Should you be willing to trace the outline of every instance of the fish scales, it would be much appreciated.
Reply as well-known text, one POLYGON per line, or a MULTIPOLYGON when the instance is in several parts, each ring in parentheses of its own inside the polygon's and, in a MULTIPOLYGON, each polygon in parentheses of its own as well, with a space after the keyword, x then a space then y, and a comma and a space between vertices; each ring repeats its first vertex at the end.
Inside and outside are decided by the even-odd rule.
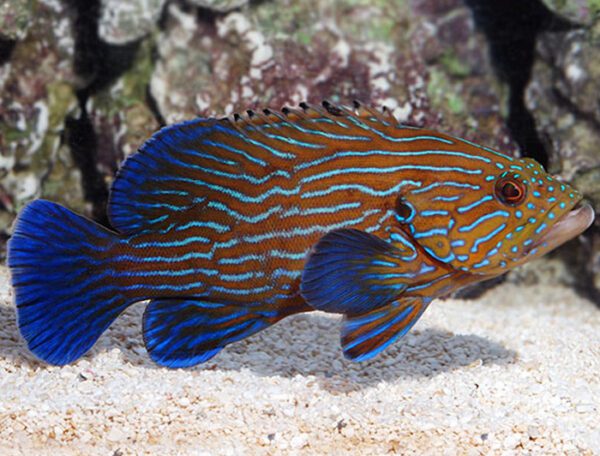
POLYGON ((199 119, 168 127, 155 134, 120 170, 110 193, 109 218, 117 232, 110 232, 55 204, 36 200, 22 212, 9 246, 9 265, 13 273, 20 329, 33 353, 52 364, 66 364, 81 356, 127 305, 150 298, 144 318, 144 339, 154 361, 172 367, 184 367, 208 360, 226 345, 248 336, 291 314, 317 309, 346 315, 341 332, 345 356, 355 360, 369 359, 407 332, 432 300, 470 283, 490 278, 547 251, 586 228, 594 214, 588 206, 577 207, 581 196, 573 189, 555 180, 532 160, 515 158, 443 133, 401 125, 394 119, 358 105, 355 110, 326 104, 322 107, 303 105, 301 109, 222 119, 199 119))
MULTIPOLYGON (((369 129, 351 133, 347 124, 337 121, 328 133, 336 141, 317 135, 305 135, 300 141, 313 147, 293 144, 283 152, 281 138, 269 143, 259 129, 247 134, 248 140, 239 144, 238 136, 221 134, 215 142, 226 146, 220 156, 221 160, 235 161, 237 169, 224 170, 230 165, 216 165, 199 156, 191 168, 182 161, 182 169, 171 170, 170 175, 183 177, 190 185, 177 186, 177 191, 186 193, 173 195, 166 188, 153 198, 153 206, 176 209, 167 222, 184 225, 176 216, 181 213, 187 221, 191 214, 183 211, 199 195, 195 182, 202 181, 202 196, 223 211, 198 216, 229 228, 207 236, 205 226, 171 232, 168 241, 156 241, 154 233, 132 240, 130 258, 134 258, 137 252, 154 259, 164 257, 167 264, 152 261, 147 271, 148 297, 155 296, 152 291, 153 272, 174 271, 167 266, 177 261, 178 272, 187 271, 185 275, 175 274, 172 280, 188 291, 193 284, 209 283, 214 297, 233 300, 246 290, 254 292, 258 301, 276 295, 296 293, 291 282, 299 277, 306 253, 322 234, 337 228, 353 227, 379 234, 386 228, 379 221, 381 214, 376 208, 392 206, 395 197, 388 182, 381 180, 381 173, 391 173, 391 182, 412 181, 412 185, 423 186, 435 181, 436 169, 459 168, 458 182, 477 182, 467 178, 482 172, 477 166, 479 160, 470 158, 460 151, 456 140, 430 132, 382 126, 386 140, 369 129), (452 166, 440 166, 440 161, 448 155, 466 161, 452 166), (254 258, 261 268, 251 262, 245 264, 235 261, 257 253, 257 246, 262 253, 254 258), (246 157, 270 162, 270 166, 261 166, 246 157), (456 151, 437 149, 433 146, 452 146, 456 151), (223 266, 218 269, 207 267, 214 261, 223 266), (410 146, 405 150, 398 150, 398 143, 410 146), (196 254, 190 259, 190 244, 196 254), (290 241, 294 241, 294 250, 289 250, 290 241), (264 198, 274 188, 280 190, 264 198), (290 256, 295 257, 295 264, 290 265, 290 256), (319 216, 319 223, 315 225, 315 216, 319 216), (209 165, 208 176, 203 170, 209 165), (236 146, 235 153, 227 150, 236 146), (265 241, 270 249, 263 249, 265 241), (209 185, 219 186, 214 191, 209 185), (328 192, 339 186, 339 191, 328 192), (231 189, 233 195, 222 189, 231 189), (371 159, 366 167, 365 158, 371 159)), ((278 127, 283 131, 268 135, 286 138, 296 130, 289 127, 278 127)), ((303 131, 309 130, 310 121, 298 122, 303 131)), ((168 276, 159 285, 159 296, 168 280, 168 276)), ((200 286, 193 291, 199 294, 203 291, 200 286)))

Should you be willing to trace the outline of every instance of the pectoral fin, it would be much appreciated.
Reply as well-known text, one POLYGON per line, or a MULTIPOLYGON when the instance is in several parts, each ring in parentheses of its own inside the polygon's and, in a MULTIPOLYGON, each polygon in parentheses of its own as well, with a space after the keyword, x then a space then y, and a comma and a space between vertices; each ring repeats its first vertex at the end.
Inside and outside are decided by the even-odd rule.
POLYGON ((429 302, 419 297, 406 297, 374 310, 360 315, 346 317, 343 324, 341 339, 344 356, 352 361, 366 361, 376 356, 387 347, 408 332, 425 310, 429 302))
POLYGON ((421 265, 416 260, 416 251, 408 239, 404 238, 399 242, 392 244, 363 231, 352 229, 341 229, 330 232, 318 241, 308 259, 303 272, 300 288, 301 294, 308 304, 316 309, 334 313, 361 314, 384 305, 396 299, 417 276, 421 265))

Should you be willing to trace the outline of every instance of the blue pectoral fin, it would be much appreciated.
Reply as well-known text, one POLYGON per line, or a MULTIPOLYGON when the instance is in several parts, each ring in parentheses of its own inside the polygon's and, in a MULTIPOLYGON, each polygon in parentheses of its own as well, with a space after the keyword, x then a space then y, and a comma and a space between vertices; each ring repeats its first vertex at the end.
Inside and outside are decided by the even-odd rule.
POLYGON ((160 365, 171 368, 190 367, 207 361, 214 356, 228 344, 241 340, 269 326, 278 320, 277 315, 251 307, 245 307, 209 302, 201 300, 160 299, 151 301, 144 314, 143 325, 143 333, 146 347, 153 361, 160 365))
POLYGON ((348 359, 355 361, 365 361, 371 359, 408 332, 425 310, 429 302, 417 297, 407 297, 361 315, 346 317, 343 324, 341 339, 344 356, 348 359))
POLYGON ((401 248, 363 231, 352 229, 339 229, 331 232, 322 237, 315 246, 307 261, 302 276, 300 290, 303 297, 309 305, 316 309, 336 313, 359 314, 384 305, 397 298, 418 273, 419 265, 415 263, 416 251, 405 238, 401 248))

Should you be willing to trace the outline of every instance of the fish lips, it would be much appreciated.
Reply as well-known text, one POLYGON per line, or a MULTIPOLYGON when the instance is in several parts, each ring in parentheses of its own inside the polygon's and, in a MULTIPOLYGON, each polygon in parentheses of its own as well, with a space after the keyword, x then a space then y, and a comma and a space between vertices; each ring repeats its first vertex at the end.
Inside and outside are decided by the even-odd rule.
POLYGON ((588 203, 584 203, 578 205, 559 219, 536 241, 530 245, 527 253, 540 256, 554 249, 569 240, 577 236, 583 232, 594 222, 595 216, 593 208, 588 203))

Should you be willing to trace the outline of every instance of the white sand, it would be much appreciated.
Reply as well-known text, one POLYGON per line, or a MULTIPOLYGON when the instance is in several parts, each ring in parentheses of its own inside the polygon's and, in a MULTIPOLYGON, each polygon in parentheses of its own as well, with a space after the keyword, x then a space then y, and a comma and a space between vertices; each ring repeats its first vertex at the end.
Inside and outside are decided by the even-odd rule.
POLYGON ((127 311, 83 360, 61 369, 36 362, 27 352, 17 333, 6 269, 0 270, 0 454, 320 454, 522 454, 600 454, 600 310, 565 288, 501 286, 476 302, 453 300, 434 303, 409 335, 371 363, 357 364, 344 361, 339 350, 338 319, 319 313, 296 316, 229 348, 203 366, 186 370, 168 370, 156 367, 147 358, 140 336, 141 304, 127 311))

